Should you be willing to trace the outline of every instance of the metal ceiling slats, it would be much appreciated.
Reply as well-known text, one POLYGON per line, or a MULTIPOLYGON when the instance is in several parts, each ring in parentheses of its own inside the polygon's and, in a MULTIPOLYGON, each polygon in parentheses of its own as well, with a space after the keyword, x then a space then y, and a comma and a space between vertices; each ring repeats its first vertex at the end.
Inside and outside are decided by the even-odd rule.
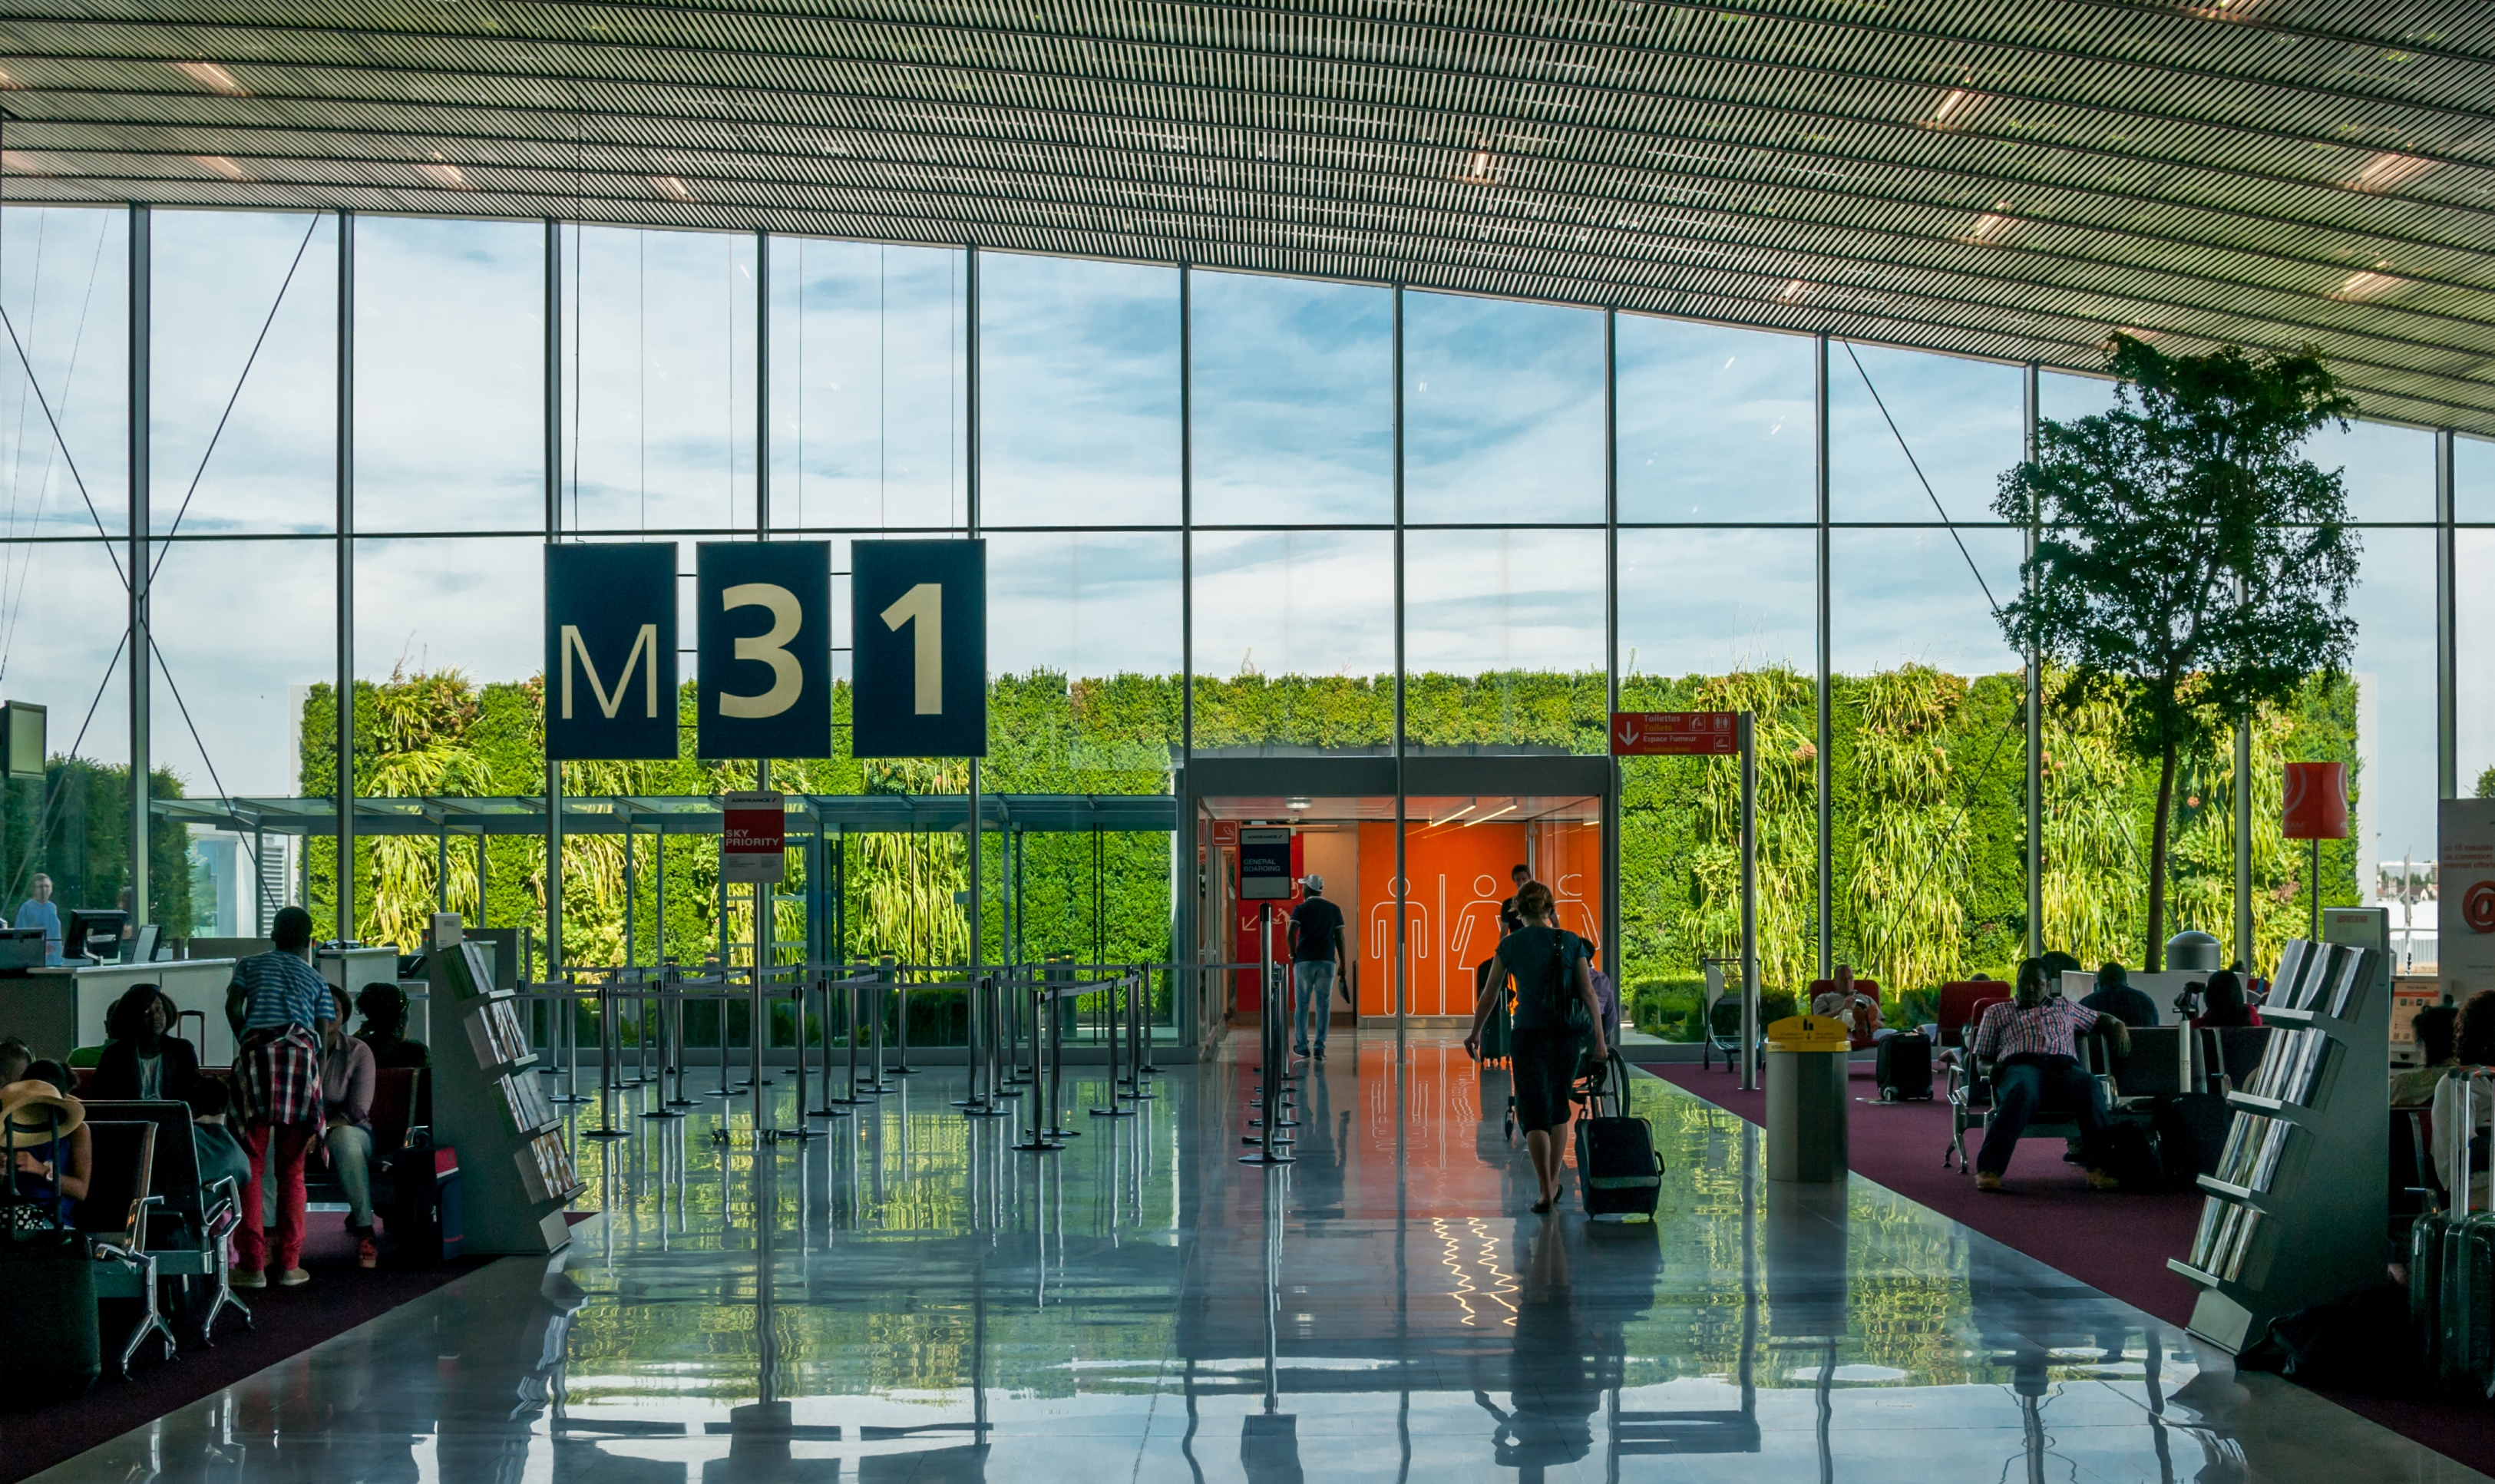
POLYGON ((1000 14, 942 0, 887 0, 826 15, 802 3, 695 6, 516 3, 391 10, 337 27, 318 6, 62 4, 0 20, 13 197, 562 216, 653 225, 798 231, 1283 271, 1635 308, 2082 367, 2114 323, 2196 343, 2321 344, 2372 413, 2495 431, 2495 27, 2452 5, 2263 0, 2255 22, 2218 22, 2144 0, 1894 0, 1874 11, 1840 0, 1569 0, 1540 5, 1353 0, 1267 8, 1161 0, 1034 0, 1000 14), (213 56, 253 95, 223 97, 166 63, 213 56), (416 169, 439 158, 464 190, 416 169))

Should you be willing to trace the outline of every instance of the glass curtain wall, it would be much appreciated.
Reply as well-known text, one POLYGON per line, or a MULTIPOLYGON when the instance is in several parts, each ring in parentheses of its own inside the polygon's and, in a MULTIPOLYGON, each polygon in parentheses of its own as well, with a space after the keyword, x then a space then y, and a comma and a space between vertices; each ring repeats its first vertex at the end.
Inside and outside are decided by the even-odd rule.
MULTIPOLYGON (((697 542, 769 534, 833 542, 836 604, 846 604, 847 543, 863 536, 977 531, 991 542, 992 792, 1159 793, 1186 751, 1390 750, 1400 645, 1411 748, 1601 753, 1609 709, 1752 708, 1763 719, 1763 953, 1771 994, 1792 994, 1839 960, 1900 993, 2012 967, 2026 939, 2023 670, 1996 625, 2027 539, 1991 510, 1996 478, 2021 455, 2032 395, 2023 369, 1872 346, 1532 303, 1159 266, 722 233, 360 218, 323 215, 149 213, 148 570, 154 577, 147 757, 160 792, 322 795, 333 787, 340 645, 356 689, 358 793, 536 796, 545 786, 534 732, 549 486, 561 540, 673 541, 686 602, 697 542)), ((49 707, 49 777, 11 783, 7 897, 42 869, 77 901, 108 902, 128 879, 131 211, 11 206, 0 223, 0 303, 18 347, 0 367, 0 690, 49 707)), ((2311 450, 2345 471, 2366 551, 2353 673, 2254 726, 2255 897, 2265 945, 2310 892, 2418 908, 2446 770, 2465 795, 2495 774, 2495 696, 2463 665, 2495 632, 2476 585, 2457 583, 2451 633, 2438 632, 2432 568, 2470 573, 2495 556, 2495 459, 2478 440, 2362 422, 2311 450), (2279 762, 2340 756, 2356 766, 2359 832, 2312 883, 2273 837, 2279 762), (2450 525, 2437 504, 2448 444, 2450 525)), ((1700 959, 1731 952, 1735 846, 1730 768, 1701 759, 1633 759, 1622 766, 1621 974, 1641 1025, 1694 1035, 1700 959)), ((2139 765, 2118 754, 2108 718, 2056 708, 2047 719, 2042 936, 2051 945, 2137 962, 2145 826, 2139 765)), ((1162 958, 1170 917, 1168 842, 988 836, 988 952, 1162 958)), ((716 854, 703 840, 671 842, 664 931, 657 930, 656 844, 575 835, 565 851, 566 929, 576 961, 698 960, 719 951, 716 854)), ((433 904, 542 929, 542 842, 365 842, 357 856, 358 933, 411 940, 433 904)), ((959 956, 945 924, 967 853, 956 834, 839 842, 847 950, 923 962, 959 956), (869 902, 878 881, 926 902, 898 915, 869 902)), ((270 864, 169 828, 153 909, 200 937, 253 932, 276 900, 335 900, 326 841, 270 864)), ((2178 805, 2174 921, 2226 933, 2233 912, 2232 749, 2195 762, 2178 805)), ((958 763, 847 757, 845 692, 826 761, 781 765, 775 783, 820 793, 960 793, 958 763)), ((705 795, 752 779, 751 762, 700 760, 567 767, 570 796, 705 795)), ((2104 407, 2108 382, 2039 375, 2035 412, 2067 419, 2104 407)), ((802 932, 801 875, 772 914, 775 939, 802 932)), ((847 677, 846 608, 834 622, 835 673, 847 677)), ((2431 923, 2417 921, 2408 957, 2431 957, 2431 923)))

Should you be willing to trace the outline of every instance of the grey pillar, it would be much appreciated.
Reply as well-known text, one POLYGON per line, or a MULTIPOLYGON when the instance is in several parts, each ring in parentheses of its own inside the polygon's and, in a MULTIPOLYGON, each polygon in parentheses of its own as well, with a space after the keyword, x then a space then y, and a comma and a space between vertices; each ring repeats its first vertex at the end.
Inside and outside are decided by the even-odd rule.
MULTIPOLYGON (((544 541, 551 545, 562 534, 561 488, 564 451, 561 427, 564 393, 560 354, 562 325, 560 222, 544 220, 542 321, 544 329, 542 381, 544 541)), ((563 837, 561 762, 549 758, 545 763, 546 845, 545 940, 548 958, 547 982, 559 981, 563 959, 561 939, 563 837)))
MULTIPOLYGON (((1611 716, 1618 711, 1620 703, 1617 433, 1617 308, 1607 308, 1605 315, 1605 428, 1604 468, 1605 472, 1606 735, 1610 735, 1611 716)), ((1619 837, 1622 766, 1616 756, 1610 765, 1610 795, 1605 801, 1601 825, 1604 866, 1601 881, 1601 960, 1616 984, 1626 982, 1620 961, 1620 882, 1623 848, 1619 837)))
POLYGON ((334 739, 337 806, 338 909, 335 935, 341 942, 355 940, 355 839, 353 801, 354 796, 354 275, 353 216, 343 211, 338 214, 338 300, 336 322, 336 733, 334 739))
POLYGON ((1831 574, 1828 336, 1814 337, 1814 379, 1816 469, 1815 727, 1814 782, 1816 800, 1816 959, 1819 977, 1832 974, 1833 939, 1832 748, 1833 744, 1832 683, 1831 574))
POLYGON ((1405 1055, 1408 1014, 1407 998, 1408 865, 1406 855, 1406 705, 1405 565, 1406 530, 1405 341, 1404 286, 1395 285, 1393 322, 1394 423, 1393 548, 1393 638, 1394 646, 1393 748, 1395 769, 1394 962, 1392 984, 1397 1042, 1396 1064, 1400 1077, 1405 1055))
MULTIPOLYGON (((2043 755, 2041 652, 2031 644, 2024 655, 2025 769, 2024 867, 2027 926, 2026 956, 2038 956, 2044 951, 2043 898, 2043 755)), ((2040 392, 2039 366, 2029 363, 2024 380, 2024 457, 2031 462, 2037 457, 2040 392)), ((2037 554, 2040 533, 2035 511, 2031 510, 2025 532, 2025 560, 2032 563, 2037 554)), ((2036 591, 2031 577, 2026 581, 2030 597, 2036 591)))
POLYGON ((151 398, 150 393, 152 268, 150 207, 135 204, 128 209, 128 380, 127 433, 128 642, 130 650, 130 726, 129 850, 134 927, 149 918, 150 781, 150 708, 153 665, 149 608, 151 398))
MULTIPOLYGON (((1193 721, 1192 617, 1192 356, 1191 267, 1181 266, 1180 335, 1181 362, 1182 683, 1179 776, 1184 780, 1191 766, 1193 721)), ((1172 788, 1182 802, 1172 838, 1171 881, 1172 896, 1171 961, 1175 964, 1200 960, 1198 914, 1201 907, 1193 810, 1184 803, 1190 795, 1187 788, 1172 788)), ((1186 1044, 1196 1045, 1202 1032, 1203 975, 1182 972, 1171 974, 1174 1032, 1186 1044)), ((1016 909, 1019 913, 1022 898, 1017 890, 1016 909)))
POLYGON ((2450 428, 2436 432, 2435 460, 2436 534, 2435 565, 2436 603, 2438 797, 2445 799, 2461 797, 2456 733, 2457 691, 2456 574, 2456 520, 2455 438, 2450 428))

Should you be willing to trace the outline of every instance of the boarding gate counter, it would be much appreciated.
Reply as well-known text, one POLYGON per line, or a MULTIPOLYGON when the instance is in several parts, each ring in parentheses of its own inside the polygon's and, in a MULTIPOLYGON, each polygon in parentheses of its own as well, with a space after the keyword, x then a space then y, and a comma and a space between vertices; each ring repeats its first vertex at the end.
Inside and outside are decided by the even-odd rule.
MULTIPOLYGON (((75 1048, 104 1044, 106 1016, 114 1001, 136 983, 154 982, 161 987, 184 1018, 171 1032, 196 1041, 202 1067, 230 1067, 234 1055, 234 1038, 224 1012, 235 958, 219 957, 127 964, 106 964, 30 969, 21 975, 0 976, 0 1033, 23 1037, 40 1057, 65 1057, 75 1048)), ((369 982, 396 983, 398 954, 389 947, 317 950, 316 965, 329 983, 345 987, 351 998, 369 982)), ((425 1001, 411 993, 409 1036, 428 1038, 425 1001)))

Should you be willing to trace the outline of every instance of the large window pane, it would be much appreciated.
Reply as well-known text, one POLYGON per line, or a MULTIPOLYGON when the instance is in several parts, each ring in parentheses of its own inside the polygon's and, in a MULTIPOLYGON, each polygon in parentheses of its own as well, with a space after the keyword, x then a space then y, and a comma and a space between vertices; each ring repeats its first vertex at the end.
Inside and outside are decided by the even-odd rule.
MULTIPOLYGON (((2461 663, 2457 666, 2456 721, 2459 792, 2464 796, 2495 797, 2495 583, 2463 581, 2456 586, 2454 649, 2461 663)), ((2460 572, 2495 572, 2495 529, 2480 528, 2459 530, 2455 535, 2455 566, 2460 572)))
POLYGON ((957 526, 966 518, 964 255, 958 251, 793 238, 776 238, 772 244, 773 519, 776 528, 875 528, 957 526))
MULTIPOLYGON (((2432 569, 2435 541, 2431 529, 2375 528, 2364 532, 2363 576, 2352 599, 2351 611, 2360 625, 2352 671, 2356 682, 2357 761, 2355 819, 2356 882, 2362 903, 2388 906, 2395 928, 2402 924, 2402 907, 2385 875, 2397 876, 2404 861, 2426 863, 2437 855, 2439 794, 2434 587, 2424 577, 2432 569)), ((2436 961, 2431 939, 2412 944, 2417 963, 2436 961)))
MULTIPOLYGON (((1619 541, 1621 707, 1628 710, 1749 710, 1757 718, 1760 768, 1760 946, 1764 991, 1772 999, 1795 995, 1808 983, 1816 963, 1815 646, 1815 535, 1807 530, 1622 531, 1619 541), (1747 573, 1741 584, 1723 584, 1722 572, 1747 573)), ((1721 757, 1630 757, 1621 759, 1621 942, 1627 1004, 1641 1030, 1675 1039, 1697 1039, 1702 1012, 1698 956, 1739 953, 1740 826, 1738 763, 1721 757)))
MULTIPOLYGON (((528 689, 542 667, 542 542, 529 538, 361 540, 356 542, 354 672, 359 684, 429 676, 444 683, 443 705, 482 706, 477 719, 493 718, 485 730, 470 736, 467 749, 439 759, 445 771, 438 784, 416 791, 522 794, 543 791, 542 754, 535 737, 539 710, 528 689)), ((359 790, 370 794, 389 786, 383 780, 358 777, 359 790)))
POLYGON ((94 535, 127 530, 127 212, 117 209, 12 206, 0 214, 0 301, 17 344, 0 358, 0 496, 8 510, 0 538, 94 535), (17 347, 35 369, 30 383, 17 347))
POLYGON ((2024 914, 2022 662, 2005 643, 1993 614, 1994 603, 2015 595, 2024 537, 2000 529, 1959 530, 1965 552, 1947 529, 1839 531, 1832 535, 1832 853, 1834 954, 1876 981, 1893 1005, 1902 993, 1930 997, 1941 983, 1980 971, 2006 978, 2023 949, 2024 914))
POLYGON ((752 530, 755 517, 756 240, 740 233, 575 228, 567 233, 567 339, 563 349, 569 457, 562 487, 567 531, 752 530))
POLYGON ((2454 439, 2455 512, 2458 520, 2480 523, 2495 522, 2495 442, 2464 436, 2454 439))
POLYGON ((1622 521, 1806 521, 1814 519, 1816 449, 1811 339, 1623 314, 1617 329, 1619 511, 1622 521))
POLYGON ((1835 521, 1988 520, 1998 477, 2020 461, 2024 445, 2024 400, 2020 369, 1956 357, 1831 342, 1829 367, 1831 515, 1835 521))
POLYGON ((1391 291, 1360 286, 1241 274, 1198 272, 1192 278, 1193 519, 1199 524, 1382 523, 1393 519, 1393 303, 1391 291))
POLYGON ((1604 518, 1604 366, 1602 316, 1592 311, 1447 294, 1408 294, 1405 298, 1406 515, 1411 522, 1598 522, 1604 518))
POLYGON ((356 522, 358 531, 526 531, 543 528, 543 382, 544 230, 536 224, 364 217, 355 218, 356 522))
POLYGON ((1407 537, 1406 603, 1407 711, 1411 743, 1423 746, 1505 743, 1561 746, 1580 753, 1608 753, 1604 643, 1604 548, 1600 531, 1499 530, 1410 533, 1407 537))
POLYGON ((989 525, 1176 524, 1180 514, 1179 287, 1175 269, 1032 256, 982 254, 980 263, 981 521, 989 525))
POLYGON ((151 610, 160 672, 155 676, 151 752, 158 765, 172 768, 190 794, 288 795, 298 792, 300 706, 310 687, 335 683, 335 541, 292 539, 208 541, 183 541, 158 544, 151 610))
MULTIPOLYGON (((1178 536, 1174 533, 1002 533, 989 538, 989 665, 999 686, 1048 673, 1072 684, 1139 682, 1152 688, 1154 697, 1123 717, 1116 730, 1145 750, 1128 756, 1114 748, 1095 754, 1094 766, 1156 772, 1166 768, 1166 756, 1148 757, 1175 743, 1181 624, 1178 536)), ((1037 747, 1032 765, 1078 766, 1072 737, 1007 733, 992 737, 992 746, 1037 747)))
POLYGON ((1204 748, 1245 745, 1373 746, 1392 742, 1393 599, 1391 533, 1323 531, 1307 533, 1198 533, 1194 540, 1195 747, 1204 748))
POLYGON ((2067 423, 2107 412, 2115 406, 2117 384, 2110 378, 2092 377, 2047 371, 2039 374, 2039 418, 2067 423))
POLYGON ((2321 469, 2341 469, 2352 518, 2358 521, 2429 521, 2435 517, 2434 438, 2428 431, 2353 420, 2345 431, 2327 426, 2313 436, 2304 451, 2321 469))
POLYGON ((336 526, 336 217, 158 210, 153 216, 150 525, 157 533, 330 532, 336 526))

